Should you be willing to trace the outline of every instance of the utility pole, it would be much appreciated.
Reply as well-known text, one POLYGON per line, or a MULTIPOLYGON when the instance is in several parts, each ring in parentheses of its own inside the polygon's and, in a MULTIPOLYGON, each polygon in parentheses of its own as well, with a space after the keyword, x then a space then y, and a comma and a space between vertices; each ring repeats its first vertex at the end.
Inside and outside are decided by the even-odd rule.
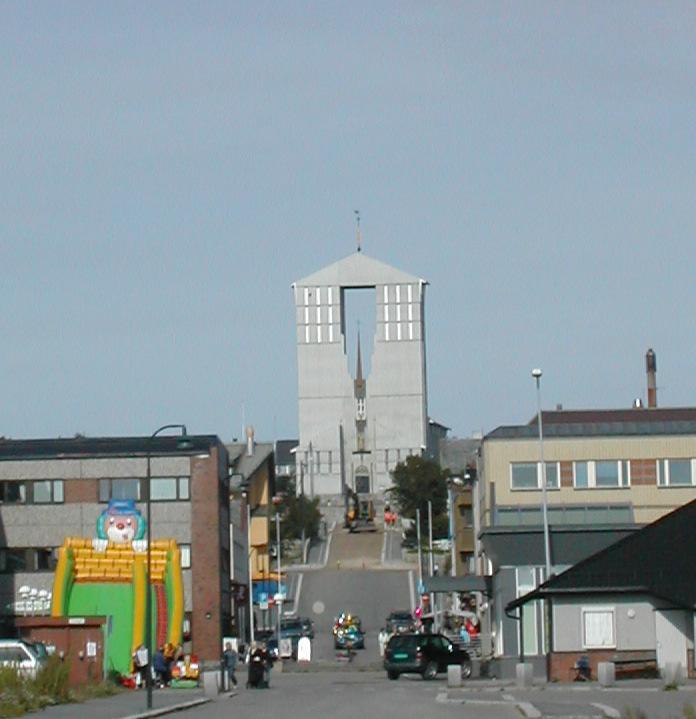
MULTIPOLYGON (((428 499, 428 513, 429 535, 429 574, 432 578, 434 569, 433 554, 433 543, 432 520, 432 501, 428 499)), ((433 628, 436 632, 438 628, 437 616, 435 604, 435 596, 432 591, 430 594, 430 604, 433 617, 433 628)))

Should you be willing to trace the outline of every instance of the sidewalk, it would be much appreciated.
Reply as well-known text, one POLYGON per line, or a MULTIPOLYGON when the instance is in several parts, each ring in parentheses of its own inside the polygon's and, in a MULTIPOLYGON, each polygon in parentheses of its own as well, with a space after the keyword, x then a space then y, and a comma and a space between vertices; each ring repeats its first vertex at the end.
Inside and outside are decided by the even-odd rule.
POLYGON ((153 709, 149 711, 146 707, 147 698, 145 690, 124 690, 113 696, 91 700, 83 703, 63 704, 46 708, 40 711, 41 717, 48 719, 73 719, 77 716, 92 717, 98 717, 102 719, 122 719, 140 717, 158 716, 209 701, 204 696, 202 688, 195 689, 158 689, 153 692, 153 709))

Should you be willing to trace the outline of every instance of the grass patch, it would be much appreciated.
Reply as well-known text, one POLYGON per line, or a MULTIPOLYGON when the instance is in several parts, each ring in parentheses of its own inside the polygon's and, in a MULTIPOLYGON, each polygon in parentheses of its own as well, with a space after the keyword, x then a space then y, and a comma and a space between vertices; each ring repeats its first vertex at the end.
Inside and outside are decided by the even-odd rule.
POLYGON ((94 698, 109 696, 118 692, 119 688, 109 681, 96 684, 85 685, 76 690, 71 689, 68 684, 70 668, 69 664, 60 660, 57 656, 51 656, 35 678, 24 676, 11 667, 0 667, 0 719, 22 716, 28 712, 33 712, 51 705, 83 701, 94 698))

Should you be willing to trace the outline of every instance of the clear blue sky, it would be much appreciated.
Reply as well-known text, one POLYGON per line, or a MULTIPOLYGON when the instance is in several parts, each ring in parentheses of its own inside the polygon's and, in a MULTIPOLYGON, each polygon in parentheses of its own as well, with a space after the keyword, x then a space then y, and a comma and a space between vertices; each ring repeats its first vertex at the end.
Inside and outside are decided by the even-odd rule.
POLYGON ((166 422, 185 422, 191 431, 239 436, 243 410, 261 438, 293 437, 297 431, 295 335, 291 283, 354 251, 354 209, 361 209, 365 253, 428 280, 427 342, 430 414, 460 436, 531 418, 537 408, 530 368, 541 366, 544 407, 624 407, 645 393, 644 352, 654 346, 658 360, 658 399, 661 406, 696 405, 695 339, 696 277, 696 5, 689 2, 173 2, 21 2, 0 3, 0 388, 0 435, 11 437, 147 434, 166 422))

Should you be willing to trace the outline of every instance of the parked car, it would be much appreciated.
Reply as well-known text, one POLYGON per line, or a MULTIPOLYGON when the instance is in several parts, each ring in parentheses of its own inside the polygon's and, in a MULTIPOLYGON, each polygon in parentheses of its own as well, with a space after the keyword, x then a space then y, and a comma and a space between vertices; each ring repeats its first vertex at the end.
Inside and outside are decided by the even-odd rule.
POLYGON ((281 619, 281 638, 290 637, 288 638, 298 639, 302 637, 314 638, 314 629, 313 624, 310 619, 303 617, 289 617, 281 619))
POLYGON ((32 643, 18 639, 0 639, 0 666, 16 668, 21 674, 31 677, 35 677, 40 670, 45 665, 47 658, 43 645, 39 647, 32 643))
POLYGON ((395 610, 390 613, 386 619, 386 629, 388 633, 411 633, 415 631, 415 623, 412 615, 409 611, 401 610, 395 610))
POLYGON ((471 660, 468 652, 457 647, 442 634, 431 634, 409 633, 407 634, 394 634, 387 643, 384 656, 384 667, 390 680, 397 680, 402 673, 420 673, 424 680, 434 679, 438 673, 446 672, 449 665, 460 665, 462 678, 467 680, 471 675, 471 660))

